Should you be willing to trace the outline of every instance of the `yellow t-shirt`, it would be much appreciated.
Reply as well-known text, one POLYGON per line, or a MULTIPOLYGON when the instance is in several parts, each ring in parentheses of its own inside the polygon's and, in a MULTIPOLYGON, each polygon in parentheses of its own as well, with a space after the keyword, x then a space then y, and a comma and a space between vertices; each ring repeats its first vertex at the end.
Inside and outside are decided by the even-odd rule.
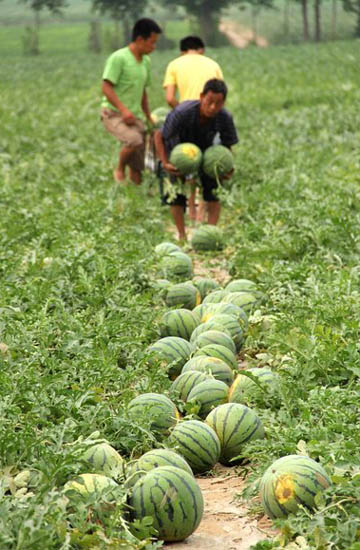
POLYGON ((199 99, 201 93, 206 82, 213 78, 217 78, 223 80, 223 75, 220 66, 213 60, 201 54, 184 54, 168 64, 165 75, 163 86, 165 88, 170 85, 176 85, 179 93, 179 102, 187 100, 192 100, 199 99))

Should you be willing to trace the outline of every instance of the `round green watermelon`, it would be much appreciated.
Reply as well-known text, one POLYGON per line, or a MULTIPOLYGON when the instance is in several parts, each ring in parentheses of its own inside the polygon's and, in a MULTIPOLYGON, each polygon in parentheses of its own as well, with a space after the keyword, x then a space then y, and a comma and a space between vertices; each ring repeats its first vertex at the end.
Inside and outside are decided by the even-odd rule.
POLYGON ((166 107, 162 106, 155 109, 151 112, 151 117, 153 121, 155 129, 156 128, 161 128, 163 125, 167 116, 171 111, 170 107, 166 107))
POLYGON ((177 452, 183 456, 195 473, 202 473, 207 471, 213 467, 218 461, 220 454, 220 441, 213 429, 203 422, 196 420, 180 421, 172 431, 169 437, 169 445, 174 448, 177 452))
POLYGON ((183 280, 191 278, 193 274, 193 267, 191 258, 186 254, 182 252, 178 251, 174 251, 162 257, 159 263, 159 272, 166 278, 173 280, 177 280, 181 279, 183 280))
POLYGON ((242 291, 240 292, 228 292, 224 297, 222 301, 225 303, 231 303, 236 305, 242 308, 246 312, 251 311, 255 305, 258 301, 258 297, 252 292, 248 291, 242 291))
POLYGON ((169 449, 154 449, 144 454, 128 468, 126 479, 126 487, 132 487, 141 477, 154 468, 165 466, 170 466, 182 469, 192 475, 193 475, 192 471, 190 467, 183 457, 174 451, 169 449))
POLYGON ((148 348, 148 352, 156 359, 161 360, 161 365, 168 369, 169 376, 175 376, 179 374, 183 366, 189 359, 194 349, 192 345, 184 338, 173 336, 169 336, 160 339, 148 348))
POLYGON ((221 451, 220 462, 225 465, 230 464, 242 453, 244 444, 251 440, 262 438, 265 436, 263 427, 261 421, 254 411, 244 405, 235 403, 226 403, 217 407, 210 412, 205 421, 218 435, 221 445, 221 451))
POLYGON ((225 297, 228 293, 227 291, 223 289, 219 289, 209 293, 204 299, 203 302, 204 306, 206 304, 215 303, 219 303, 223 301, 225 297))
POLYGON ((229 386, 232 384, 234 377, 233 371, 229 365, 222 360, 217 357, 212 357, 203 355, 191 358, 183 367, 182 372, 183 373, 194 371, 202 372, 211 376, 218 380, 222 381, 229 386))
POLYGON ((109 501, 116 501, 116 491, 119 486, 114 480, 107 476, 101 474, 91 473, 85 473, 79 475, 65 484, 63 489, 64 493, 69 499, 70 501, 74 498, 79 497, 83 500, 90 500, 93 502, 97 502, 98 500, 105 499, 109 501))
POLYGON ((171 396, 173 394, 181 400, 186 402, 188 396, 191 390, 198 384, 210 378, 205 372, 202 372, 199 370, 186 370, 179 375, 173 382, 170 388, 171 396))
POLYGON ((107 443, 103 442, 88 447, 82 455, 82 459, 90 463, 96 472, 107 476, 116 478, 123 473, 124 463, 122 458, 118 452, 113 447, 107 443))
POLYGON ((213 330, 224 331, 230 335, 234 343, 236 348, 236 352, 239 352, 242 347, 244 343, 244 336, 243 331, 239 322, 236 318, 231 315, 225 314, 214 314, 210 319, 202 323, 196 328, 192 334, 190 342, 193 338, 194 335, 194 340, 196 340, 196 331, 198 331, 198 334, 207 330, 213 330), (202 330, 199 328, 202 327, 202 330))
POLYGON ((276 460, 265 472, 260 483, 260 498, 266 514, 271 518, 282 518, 291 513, 296 513, 300 506, 312 509, 315 507, 315 500, 316 494, 322 491, 332 484, 324 468, 317 462, 307 456, 295 455, 289 455, 276 460))
POLYGON ((165 256, 171 253, 176 251, 181 252, 181 248, 177 245, 173 243, 169 242, 163 242, 155 246, 155 254, 160 257, 165 256))
MULTIPOLYGON (((254 399, 259 391, 261 392, 261 390, 253 380, 240 372, 235 379, 229 391, 229 402, 250 404, 254 399)), ((257 380, 262 387, 272 389, 276 387, 278 380, 278 376, 270 368, 265 367, 261 368, 253 368, 245 369, 258 379, 257 380)))
POLYGON ((219 283, 213 279, 205 278, 196 278, 198 279, 193 279, 193 283, 198 289, 200 293, 202 301, 210 292, 214 290, 219 288, 219 283))
POLYGON ((197 350, 194 354, 194 358, 199 356, 203 356, 214 357, 221 359, 223 361, 233 369, 238 369, 238 363, 234 352, 227 347, 217 344, 209 344, 197 350))
POLYGON ((230 335, 224 331, 214 330, 209 330, 199 335, 193 343, 194 347, 197 349, 204 347, 211 344, 217 344, 226 347, 235 354, 236 352, 236 347, 230 335))
POLYGON ((196 413, 203 419, 213 409, 217 406, 226 402, 229 389, 228 385, 219 380, 210 379, 196 385, 189 394, 187 399, 187 403, 194 403, 200 406, 199 411, 196 413))
POLYGON ((145 393, 139 395, 130 401, 128 405, 128 411, 130 418, 137 419, 138 417, 145 416, 151 420, 151 429, 160 432, 166 432, 171 427, 177 423, 179 416, 177 409, 173 402, 163 394, 153 393, 145 393))
POLYGON ((221 250, 224 246, 224 239, 223 234, 220 228, 215 225, 203 225, 194 231, 191 242, 193 249, 197 251, 208 251, 221 250))
POLYGON ((250 291, 250 292, 254 290, 256 291, 257 287, 256 283, 250 280, 246 279, 235 279, 227 284, 225 288, 228 292, 235 292, 250 291))
MULTIPOLYGON (((191 535, 199 525, 202 518, 204 506, 201 490, 195 479, 190 473, 171 466, 162 466, 151 470, 137 482, 133 488, 129 502, 132 512, 132 519, 141 520, 148 516, 153 518, 153 526, 156 530, 158 539, 165 541, 181 541, 191 535)), ((133 532, 136 536, 136 528, 133 532)))
POLYGON ((203 155, 203 160, 202 167, 204 172, 211 178, 218 179, 225 175, 230 173, 234 167, 234 162, 232 152, 226 147, 222 145, 218 144, 210 146, 206 149, 203 155))
POLYGON ((192 143, 180 143, 173 148, 170 154, 169 160, 171 164, 173 164, 182 175, 191 174, 197 172, 202 160, 202 153, 198 146, 192 143))
POLYGON ((240 307, 234 304, 230 303, 218 302, 220 303, 206 303, 196 307, 199 308, 202 306, 202 309, 198 311, 200 315, 200 322, 204 323, 211 319, 214 315, 221 314, 231 315, 237 319, 241 327, 244 332, 248 329, 248 319, 247 315, 244 310, 240 307))
POLYGON ((189 341, 194 329, 199 325, 198 318, 192 313, 194 312, 181 308, 168 311, 162 317, 160 321, 160 333, 162 337, 171 336, 177 336, 189 341))
POLYGON ((201 303, 201 297, 200 293, 194 285, 190 283, 186 282, 171 285, 167 290, 166 299, 165 297, 166 304, 170 307, 176 306, 181 307, 192 310, 195 307, 201 303))

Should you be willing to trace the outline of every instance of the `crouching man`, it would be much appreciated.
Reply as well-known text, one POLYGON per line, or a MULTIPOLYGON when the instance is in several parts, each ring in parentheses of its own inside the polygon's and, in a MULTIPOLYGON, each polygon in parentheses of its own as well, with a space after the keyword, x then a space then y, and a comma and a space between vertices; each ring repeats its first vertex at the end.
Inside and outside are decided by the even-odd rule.
MULTIPOLYGON (((171 181, 175 183, 181 176, 174 165, 169 162, 169 157, 173 148, 180 143, 189 142, 196 144, 203 151, 213 144, 216 137, 220 140, 221 144, 229 148, 238 142, 238 139, 232 116, 224 107, 227 94, 227 88, 225 82, 219 79, 212 79, 206 82, 199 100, 184 101, 180 104, 168 115, 162 128, 155 133, 155 146, 163 168, 170 176, 171 181)), ((201 169, 199 174, 203 198, 208 206, 208 223, 216 226, 220 213, 220 203, 215 192, 218 186, 217 181, 209 177, 201 169)), ((186 196, 178 193, 175 198, 169 201, 171 212, 177 228, 179 240, 186 240, 184 213, 186 206, 186 196)))

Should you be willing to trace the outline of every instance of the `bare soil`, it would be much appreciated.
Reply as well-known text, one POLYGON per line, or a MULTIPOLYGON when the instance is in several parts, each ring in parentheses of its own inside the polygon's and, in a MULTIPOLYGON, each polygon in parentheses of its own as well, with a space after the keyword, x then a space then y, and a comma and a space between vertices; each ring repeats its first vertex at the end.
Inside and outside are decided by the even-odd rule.
POLYGON ((268 42, 264 37, 256 35, 256 37, 252 30, 244 27, 238 23, 224 20, 222 20, 219 25, 219 31, 227 36, 230 43, 237 48, 241 49, 245 48, 251 44, 261 47, 268 47, 268 42))

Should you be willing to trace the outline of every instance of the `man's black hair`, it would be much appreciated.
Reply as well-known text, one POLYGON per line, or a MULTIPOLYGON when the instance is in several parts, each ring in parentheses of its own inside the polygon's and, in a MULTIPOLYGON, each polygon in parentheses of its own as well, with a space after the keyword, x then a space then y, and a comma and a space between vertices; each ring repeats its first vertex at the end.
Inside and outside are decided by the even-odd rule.
POLYGON ((182 52, 186 52, 189 50, 198 50, 206 48, 203 41, 200 37, 196 36, 187 36, 180 40, 180 51, 182 52))
POLYGON ((135 41, 137 37, 140 37, 146 39, 150 37, 152 33, 161 34, 163 30, 159 26, 154 20, 147 18, 142 18, 137 21, 134 26, 132 32, 132 41, 135 41))
POLYGON ((215 93, 222 93, 225 100, 226 98, 228 89, 224 81, 219 79, 213 78, 215 79, 211 79, 206 82, 203 89, 202 94, 205 95, 210 91, 214 92, 215 93))

